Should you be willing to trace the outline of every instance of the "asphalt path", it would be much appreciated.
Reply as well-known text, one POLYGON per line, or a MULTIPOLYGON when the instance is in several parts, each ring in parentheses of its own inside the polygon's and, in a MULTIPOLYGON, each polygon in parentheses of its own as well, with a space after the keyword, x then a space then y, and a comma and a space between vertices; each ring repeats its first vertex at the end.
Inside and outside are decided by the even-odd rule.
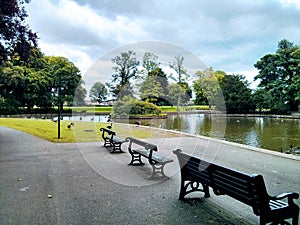
MULTIPOLYGON (((111 154, 99 142, 62 144, 51 143, 23 132, 0 126, 0 224, 6 225, 15 224, 142 224, 258 224, 258 219, 253 213, 251 208, 227 196, 212 196, 206 200, 201 194, 196 196, 201 198, 197 201, 182 202, 178 200, 178 195, 180 182, 178 164, 172 150, 180 148, 184 151, 232 168, 248 173, 258 173, 263 175, 266 183, 269 194, 274 195, 289 191, 300 192, 300 176, 299 157, 288 158, 265 151, 258 151, 238 145, 215 141, 205 138, 186 136, 173 138, 149 139, 148 141, 158 145, 161 153, 174 159, 174 163, 166 165, 166 172, 170 179, 164 180, 148 180, 152 169, 147 165, 140 167, 128 166, 130 159, 129 153, 111 154)), ((122 149, 127 149, 125 144, 122 149)), ((296 204, 300 205, 299 199, 296 204)))

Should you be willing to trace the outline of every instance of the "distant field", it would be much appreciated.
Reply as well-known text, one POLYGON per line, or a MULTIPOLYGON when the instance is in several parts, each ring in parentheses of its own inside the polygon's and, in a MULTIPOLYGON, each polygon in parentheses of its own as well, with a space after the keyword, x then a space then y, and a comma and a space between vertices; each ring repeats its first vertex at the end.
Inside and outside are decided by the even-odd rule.
MULTIPOLYGON (((95 113, 100 112, 104 113, 108 113, 112 112, 113 107, 111 106, 88 106, 84 107, 71 107, 69 108, 76 112, 82 112, 95 113)), ((194 106, 182 106, 180 107, 180 111, 184 111, 199 110, 209 110, 209 106, 204 106, 196 105, 194 106)), ((172 112, 176 112, 176 106, 159 106, 160 110, 161 108, 162 113, 172 112)))
POLYGON ((69 108, 73 110, 72 111, 78 112, 82 112, 84 111, 90 113, 101 112, 105 112, 109 113, 111 112, 113 107, 111 106, 100 106, 102 107, 96 106, 86 106, 82 107, 71 107, 69 108))

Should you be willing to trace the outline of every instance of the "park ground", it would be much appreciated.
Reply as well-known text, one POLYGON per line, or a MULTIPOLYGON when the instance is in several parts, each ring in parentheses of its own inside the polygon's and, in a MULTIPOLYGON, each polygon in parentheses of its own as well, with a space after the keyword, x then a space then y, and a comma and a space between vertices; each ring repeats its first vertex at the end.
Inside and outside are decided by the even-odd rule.
MULTIPOLYGON (((172 152, 175 148, 180 148, 184 151, 232 168, 248 173, 261 173, 264 177, 269 193, 273 195, 288 191, 300 192, 299 177, 299 157, 288 157, 262 150, 250 149, 245 146, 217 141, 206 138, 181 135, 154 137, 148 137, 147 141, 157 144, 161 153, 174 159, 174 162, 166 166, 166 173, 170 179, 164 180, 148 180, 152 169, 147 165, 140 167, 132 167, 127 165, 131 159, 128 153, 116 154, 109 153, 100 142, 72 143, 52 143, 20 131, 5 127, 0 127, 0 224, 125 224, 254 224, 258 224, 258 219, 253 213, 251 208, 226 196, 217 196, 213 195, 206 200, 200 192, 198 201, 182 202, 178 200, 180 177, 177 160, 172 152)), ((127 144, 122 147, 126 151, 127 144)))

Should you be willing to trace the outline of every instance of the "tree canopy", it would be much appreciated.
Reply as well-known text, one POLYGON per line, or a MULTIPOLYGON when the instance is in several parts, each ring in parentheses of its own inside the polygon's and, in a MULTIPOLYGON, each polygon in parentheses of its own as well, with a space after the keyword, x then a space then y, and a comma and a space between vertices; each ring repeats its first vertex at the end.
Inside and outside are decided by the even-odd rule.
POLYGON ((37 35, 30 29, 25 20, 27 16, 27 14, 24 8, 24 4, 30 2, 27 0, 0 0, 0 41, 0 65, 11 56, 16 55, 24 62, 28 62, 32 48, 37 48, 37 35))
POLYGON ((94 83, 90 91, 90 95, 89 95, 93 103, 94 102, 98 102, 100 105, 107 97, 107 90, 104 84, 100 82, 95 82, 97 83, 94 83))
POLYGON ((115 73, 113 75, 112 73, 112 78, 111 82, 105 83, 110 87, 112 94, 113 92, 113 96, 121 99, 125 96, 133 94, 132 93, 132 89, 130 86, 130 80, 135 79, 138 71, 137 65, 138 67, 139 63, 139 62, 134 51, 129 51, 127 52, 123 52, 119 55, 112 59, 112 62, 117 65, 112 68, 115 73))
POLYGON ((243 75, 236 75, 232 74, 234 75, 225 75, 221 81, 220 84, 224 98, 225 103, 226 107, 226 111, 229 113, 245 113, 252 112, 255 110, 255 106, 252 98, 251 91, 251 90, 248 83, 243 75))
POLYGON ((290 111, 297 111, 300 103, 299 95, 300 85, 299 79, 300 73, 300 47, 295 45, 291 42, 283 38, 278 44, 278 48, 276 52, 272 54, 268 54, 262 57, 254 66, 259 70, 259 74, 255 78, 255 80, 260 80, 259 87, 264 89, 269 95, 272 99, 271 110, 275 111, 280 113, 290 111))

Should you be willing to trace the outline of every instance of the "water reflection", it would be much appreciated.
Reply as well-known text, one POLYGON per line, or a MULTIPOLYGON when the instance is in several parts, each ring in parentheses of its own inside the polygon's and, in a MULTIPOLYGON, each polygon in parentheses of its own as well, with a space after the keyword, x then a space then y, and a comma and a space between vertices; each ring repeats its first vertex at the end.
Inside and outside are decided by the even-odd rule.
MULTIPOLYGON (((143 125, 149 125, 166 129, 180 131, 193 134, 206 136, 257 147, 279 151, 280 148, 287 150, 291 145, 295 147, 300 147, 300 119, 283 119, 260 117, 232 117, 228 116, 226 117, 215 114, 210 115, 208 114, 184 114, 182 115, 169 115, 167 119, 157 119, 143 120, 139 121, 143 125)), ((97 115, 93 116, 84 116, 64 117, 65 120, 103 122, 107 122, 108 116, 106 115, 97 115)), ((113 122, 137 123, 137 120, 130 120, 118 120, 113 122)))
POLYGON ((190 115, 169 115, 167 121, 167 129, 174 129, 184 132, 211 137, 215 137, 229 141, 248 145, 267 149, 279 151, 281 148, 285 150, 289 148, 291 144, 293 147, 300 146, 300 120, 296 119, 283 119, 260 117, 221 117, 217 115, 197 114, 192 114, 190 115), (224 127, 224 122, 226 126, 225 132, 222 130, 224 127))

